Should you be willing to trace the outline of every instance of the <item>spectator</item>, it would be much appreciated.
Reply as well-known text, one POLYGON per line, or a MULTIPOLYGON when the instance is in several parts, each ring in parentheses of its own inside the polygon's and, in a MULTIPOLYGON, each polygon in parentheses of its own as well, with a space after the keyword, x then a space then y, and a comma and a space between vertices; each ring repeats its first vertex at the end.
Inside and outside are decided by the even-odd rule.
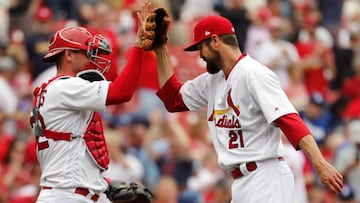
POLYGON ((113 180, 120 180, 129 183, 136 181, 141 182, 144 173, 144 169, 142 163, 133 155, 125 153, 122 146, 123 145, 122 140, 123 135, 118 131, 114 129, 107 129, 105 132, 107 145, 109 152, 110 158, 110 162, 109 169, 103 173, 104 177, 107 177, 113 180))
POLYGON ((341 193, 340 194, 338 198, 339 199, 339 203, 356 203, 354 191, 347 185, 344 185, 344 186, 341 193))
POLYGON ((45 6, 40 6, 37 10, 34 17, 33 33, 25 39, 28 56, 30 60, 29 62, 29 66, 32 78, 35 79, 44 71, 46 70, 55 63, 45 63, 41 60, 43 55, 48 51, 48 44, 50 37, 54 34, 54 30, 53 12, 50 8, 45 6))
POLYGON ((214 150, 206 155, 202 161, 201 166, 195 172, 195 174, 190 177, 187 181, 187 188, 190 190, 195 191, 201 193, 207 193, 217 182, 219 180, 225 176, 224 171, 223 171, 218 167, 217 162, 217 158, 214 150))
POLYGON ((308 106, 307 106, 305 111, 300 114, 303 119, 309 128, 316 141, 320 146, 324 144, 325 137, 326 137, 331 130, 333 126, 331 126, 332 118, 332 116, 328 109, 324 96, 320 93, 317 92, 310 95, 310 100, 308 106))
POLYGON ((317 5, 318 7, 322 17, 320 22, 322 26, 329 30, 333 38, 337 38, 339 29, 341 24, 341 18, 342 6, 344 1, 340 0, 317 0, 317 5))
POLYGON ((246 52, 251 56, 255 58, 257 54, 257 50, 260 45, 264 42, 269 41, 271 37, 268 29, 266 26, 266 20, 272 16, 272 14, 269 8, 265 7, 262 7, 257 10, 257 12, 253 13, 250 15, 251 23, 247 29, 245 47, 245 52, 246 52))
POLYGON ((360 202, 360 181, 359 183, 360 177, 360 119, 352 120, 347 123, 348 138, 337 150, 335 156, 334 162, 334 166, 341 172, 343 176, 345 181, 352 190, 354 191, 356 202, 360 202))
POLYGON ((165 175, 160 177, 158 182, 155 188, 154 192, 155 198, 154 203, 178 203, 177 199, 179 194, 178 189, 178 187, 176 181, 172 176, 167 176, 165 175))
POLYGON ((319 10, 318 10, 315 5, 314 7, 310 8, 309 9, 302 17, 301 28, 298 34, 298 40, 302 42, 308 42, 313 40, 313 38, 317 41, 318 41, 325 45, 326 47, 331 48, 334 46, 334 39, 329 30, 321 25, 320 26, 320 22, 322 18, 322 16, 319 10))
POLYGON ((75 19, 76 17, 76 7, 75 9, 76 3, 78 1, 68 0, 64 0, 60 1, 56 0, 43 0, 44 4, 50 6, 51 8, 54 12, 54 17, 56 21, 67 19, 75 19))
POLYGON ((212 1, 204 0, 195 0, 197 1, 189 0, 185 0, 185 4, 184 2, 181 18, 186 22, 191 22, 196 21, 203 16, 205 16, 215 12, 213 9, 213 3, 212 1))
POLYGON ((10 26, 9 31, 11 32, 14 30, 18 29, 22 30, 25 34, 25 36, 27 36, 32 33, 32 30, 33 16, 36 10, 42 2, 42 0, 34 0, 32 1, 10 1, 13 3, 11 3, 8 11, 10 15, 10 26))
POLYGON ((350 101, 355 99, 360 98, 360 58, 358 57, 357 56, 354 60, 353 67, 354 74, 350 77, 347 78, 343 83, 342 87, 342 91, 345 97, 350 100, 350 101))
POLYGON ((224 177, 216 182, 216 183, 212 190, 213 190, 212 195, 210 198, 210 201, 209 199, 205 197, 205 202, 208 203, 218 203, 231 202, 231 183, 230 185, 231 179, 228 177, 224 177))
POLYGON ((10 6, 10 1, 3 1, 0 5, 0 43, 0 48, 4 48, 8 44, 9 38, 9 34, 10 22, 10 18, 8 10, 10 6))
POLYGON ((353 65, 354 74, 350 77, 346 79, 342 85, 342 89, 341 89, 344 96, 348 103, 344 109, 343 118, 345 121, 360 117, 360 87, 360 58, 355 56, 354 55, 355 59, 353 65))
POLYGON ((169 39, 171 42, 171 44, 178 45, 182 45, 186 44, 190 41, 191 37, 191 33, 189 28, 191 27, 188 22, 185 21, 181 16, 183 12, 184 2, 185 4, 186 0, 180 0, 176 1, 169 1, 168 0, 170 9, 170 14, 173 20, 173 26, 172 24, 173 29, 169 31, 169 39))
POLYGON ((174 177, 178 185, 180 193, 187 189, 186 184, 188 179, 193 172, 193 163, 187 150, 187 147, 182 144, 181 143, 178 138, 174 136, 175 132, 170 129, 167 133, 171 133, 174 137, 170 141, 170 150, 168 155, 161 157, 157 161, 161 174, 172 176, 174 177))
POLYGON ((303 112, 308 104, 309 100, 309 95, 307 91, 303 80, 304 78, 304 73, 303 75, 304 70, 302 68, 299 64, 293 64, 288 70, 289 78, 289 82, 284 88, 284 90, 290 101, 299 112, 303 112))
POLYGON ((247 35, 246 34, 248 28, 251 22, 248 11, 245 6, 244 0, 227 0, 222 7, 218 7, 217 10, 221 16, 222 16, 230 20, 234 26, 239 44, 240 49, 243 51, 245 50, 245 44, 247 35))
POLYGON ((38 192, 38 187, 36 183, 37 182, 33 182, 31 169, 25 165, 25 157, 26 141, 19 139, 14 139, 10 146, 4 165, 2 166, 3 170, 4 179, 3 180, 8 189, 9 193, 9 203, 30 203, 34 202, 37 196, 38 192))
POLYGON ((280 17, 274 16, 266 21, 266 24, 271 36, 270 40, 265 41, 259 45, 257 50, 258 54, 254 58, 268 67, 273 70, 279 79, 280 85, 284 88, 289 82, 289 78, 288 69, 295 64, 299 62, 299 55, 295 46, 289 42, 282 39, 282 31, 283 21, 280 17))
POLYGON ((8 152, 13 139, 14 139, 14 136, 12 135, 10 135, 4 131, 4 124, 7 119, 7 116, 1 110, 0 112, 0 147, 1 145, 0 152, 0 165, 4 164, 5 159, 8 152))
POLYGON ((189 149, 190 155, 193 161, 196 162, 203 162, 204 160, 208 155, 213 153, 213 149, 211 141, 211 137, 206 121, 206 116, 205 116, 199 112, 195 113, 193 112, 189 112, 184 114, 186 116, 185 118, 188 122, 188 126, 184 126, 184 128, 188 129, 189 137, 189 149))
POLYGON ((7 96, 0 96, 0 111, 3 112, 6 117, 6 122, 5 120, 4 128, 5 132, 15 136, 16 130, 16 121, 17 111, 19 100, 11 83, 15 76, 16 72, 16 62, 12 57, 8 56, 0 56, 0 91, 2 94, 7 96))
POLYGON ((161 174, 159 169, 154 160, 151 158, 149 148, 145 138, 146 138, 149 126, 149 121, 143 118, 133 117, 128 125, 129 130, 126 136, 126 153, 132 154, 139 159, 142 164, 144 168, 144 174, 142 182, 150 188, 154 188, 161 174))
POLYGON ((203 201, 200 194, 196 192, 190 191, 190 190, 188 191, 184 191, 179 194, 178 199, 178 203, 199 203, 203 202, 203 201))
POLYGON ((330 92, 330 81, 336 77, 336 72, 334 56, 331 45, 326 44, 318 38, 316 31, 318 27, 317 24, 317 17, 315 13, 311 15, 306 17, 305 21, 306 31, 308 38, 305 40, 300 36, 298 40, 295 44, 299 54, 301 61, 301 65, 304 69, 304 82, 308 92, 311 94, 315 92, 319 92, 324 95, 325 99, 328 101, 331 99, 329 94, 330 92))

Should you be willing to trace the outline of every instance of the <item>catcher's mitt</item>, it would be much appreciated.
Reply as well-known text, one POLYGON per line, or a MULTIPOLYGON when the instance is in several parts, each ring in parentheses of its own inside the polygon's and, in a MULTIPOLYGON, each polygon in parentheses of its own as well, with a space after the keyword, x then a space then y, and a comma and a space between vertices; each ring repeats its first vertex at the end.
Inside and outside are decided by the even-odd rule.
POLYGON ((150 190, 148 189, 142 184, 138 182, 133 182, 129 184, 129 185, 123 182, 111 182, 108 188, 105 192, 106 195, 108 199, 114 203, 152 203, 154 197, 150 190))
POLYGON ((150 49, 155 49, 160 46, 166 44, 168 40, 168 29, 170 25, 170 18, 169 14, 167 10, 163 8, 158 8, 153 11, 155 14, 155 24, 156 26, 154 32, 155 32, 155 36, 153 41, 152 44, 152 48, 150 49))

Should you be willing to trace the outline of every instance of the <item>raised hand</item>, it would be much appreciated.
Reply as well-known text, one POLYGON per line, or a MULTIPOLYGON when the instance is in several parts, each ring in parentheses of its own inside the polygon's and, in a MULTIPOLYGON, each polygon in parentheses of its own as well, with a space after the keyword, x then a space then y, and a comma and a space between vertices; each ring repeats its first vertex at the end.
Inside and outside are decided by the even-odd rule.
POLYGON ((137 12, 138 24, 138 29, 136 38, 135 42, 135 46, 146 50, 150 50, 155 36, 155 31, 154 33, 155 27, 155 13, 151 12, 151 3, 147 1, 142 4, 140 11, 137 12))

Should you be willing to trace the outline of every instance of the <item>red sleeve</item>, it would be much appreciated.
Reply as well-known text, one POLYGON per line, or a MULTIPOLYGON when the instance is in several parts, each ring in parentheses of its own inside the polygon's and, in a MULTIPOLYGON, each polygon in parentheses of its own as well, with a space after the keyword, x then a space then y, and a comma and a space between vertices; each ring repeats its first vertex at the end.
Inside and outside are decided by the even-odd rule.
POLYGON ((308 128, 299 115, 295 113, 291 113, 293 114, 288 114, 281 117, 274 121, 276 125, 280 128, 291 144, 298 150, 300 149, 298 146, 300 140, 304 137, 311 134, 310 130, 308 128))
POLYGON ((127 63, 121 72, 114 81, 110 83, 107 97, 106 101, 106 105, 118 104, 129 101, 133 95, 137 87, 139 80, 142 68, 143 62, 143 57, 144 51, 139 48, 133 47, 130 52, 129 58, 127 63))
POLYGON ((180 89, 182 85, 175 75, 172 75, 169 79, 161 89, 157 91, 157 95, 163 102, 166 108, 169 112, 176 112, 187 111, 190 109, 188 109, 183 101, 182 97, 180 93, 180 89))

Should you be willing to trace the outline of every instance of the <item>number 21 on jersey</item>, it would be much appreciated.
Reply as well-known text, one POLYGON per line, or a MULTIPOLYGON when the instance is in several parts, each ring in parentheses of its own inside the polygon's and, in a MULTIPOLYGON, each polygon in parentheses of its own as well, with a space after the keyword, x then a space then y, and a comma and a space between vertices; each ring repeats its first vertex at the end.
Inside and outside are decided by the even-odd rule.
POLYGON ((229 133, 229 141, 228 148, 231 149, 240 148, 244 148, 244 144, 243 135, 241 130, 230 130, 229 133))

